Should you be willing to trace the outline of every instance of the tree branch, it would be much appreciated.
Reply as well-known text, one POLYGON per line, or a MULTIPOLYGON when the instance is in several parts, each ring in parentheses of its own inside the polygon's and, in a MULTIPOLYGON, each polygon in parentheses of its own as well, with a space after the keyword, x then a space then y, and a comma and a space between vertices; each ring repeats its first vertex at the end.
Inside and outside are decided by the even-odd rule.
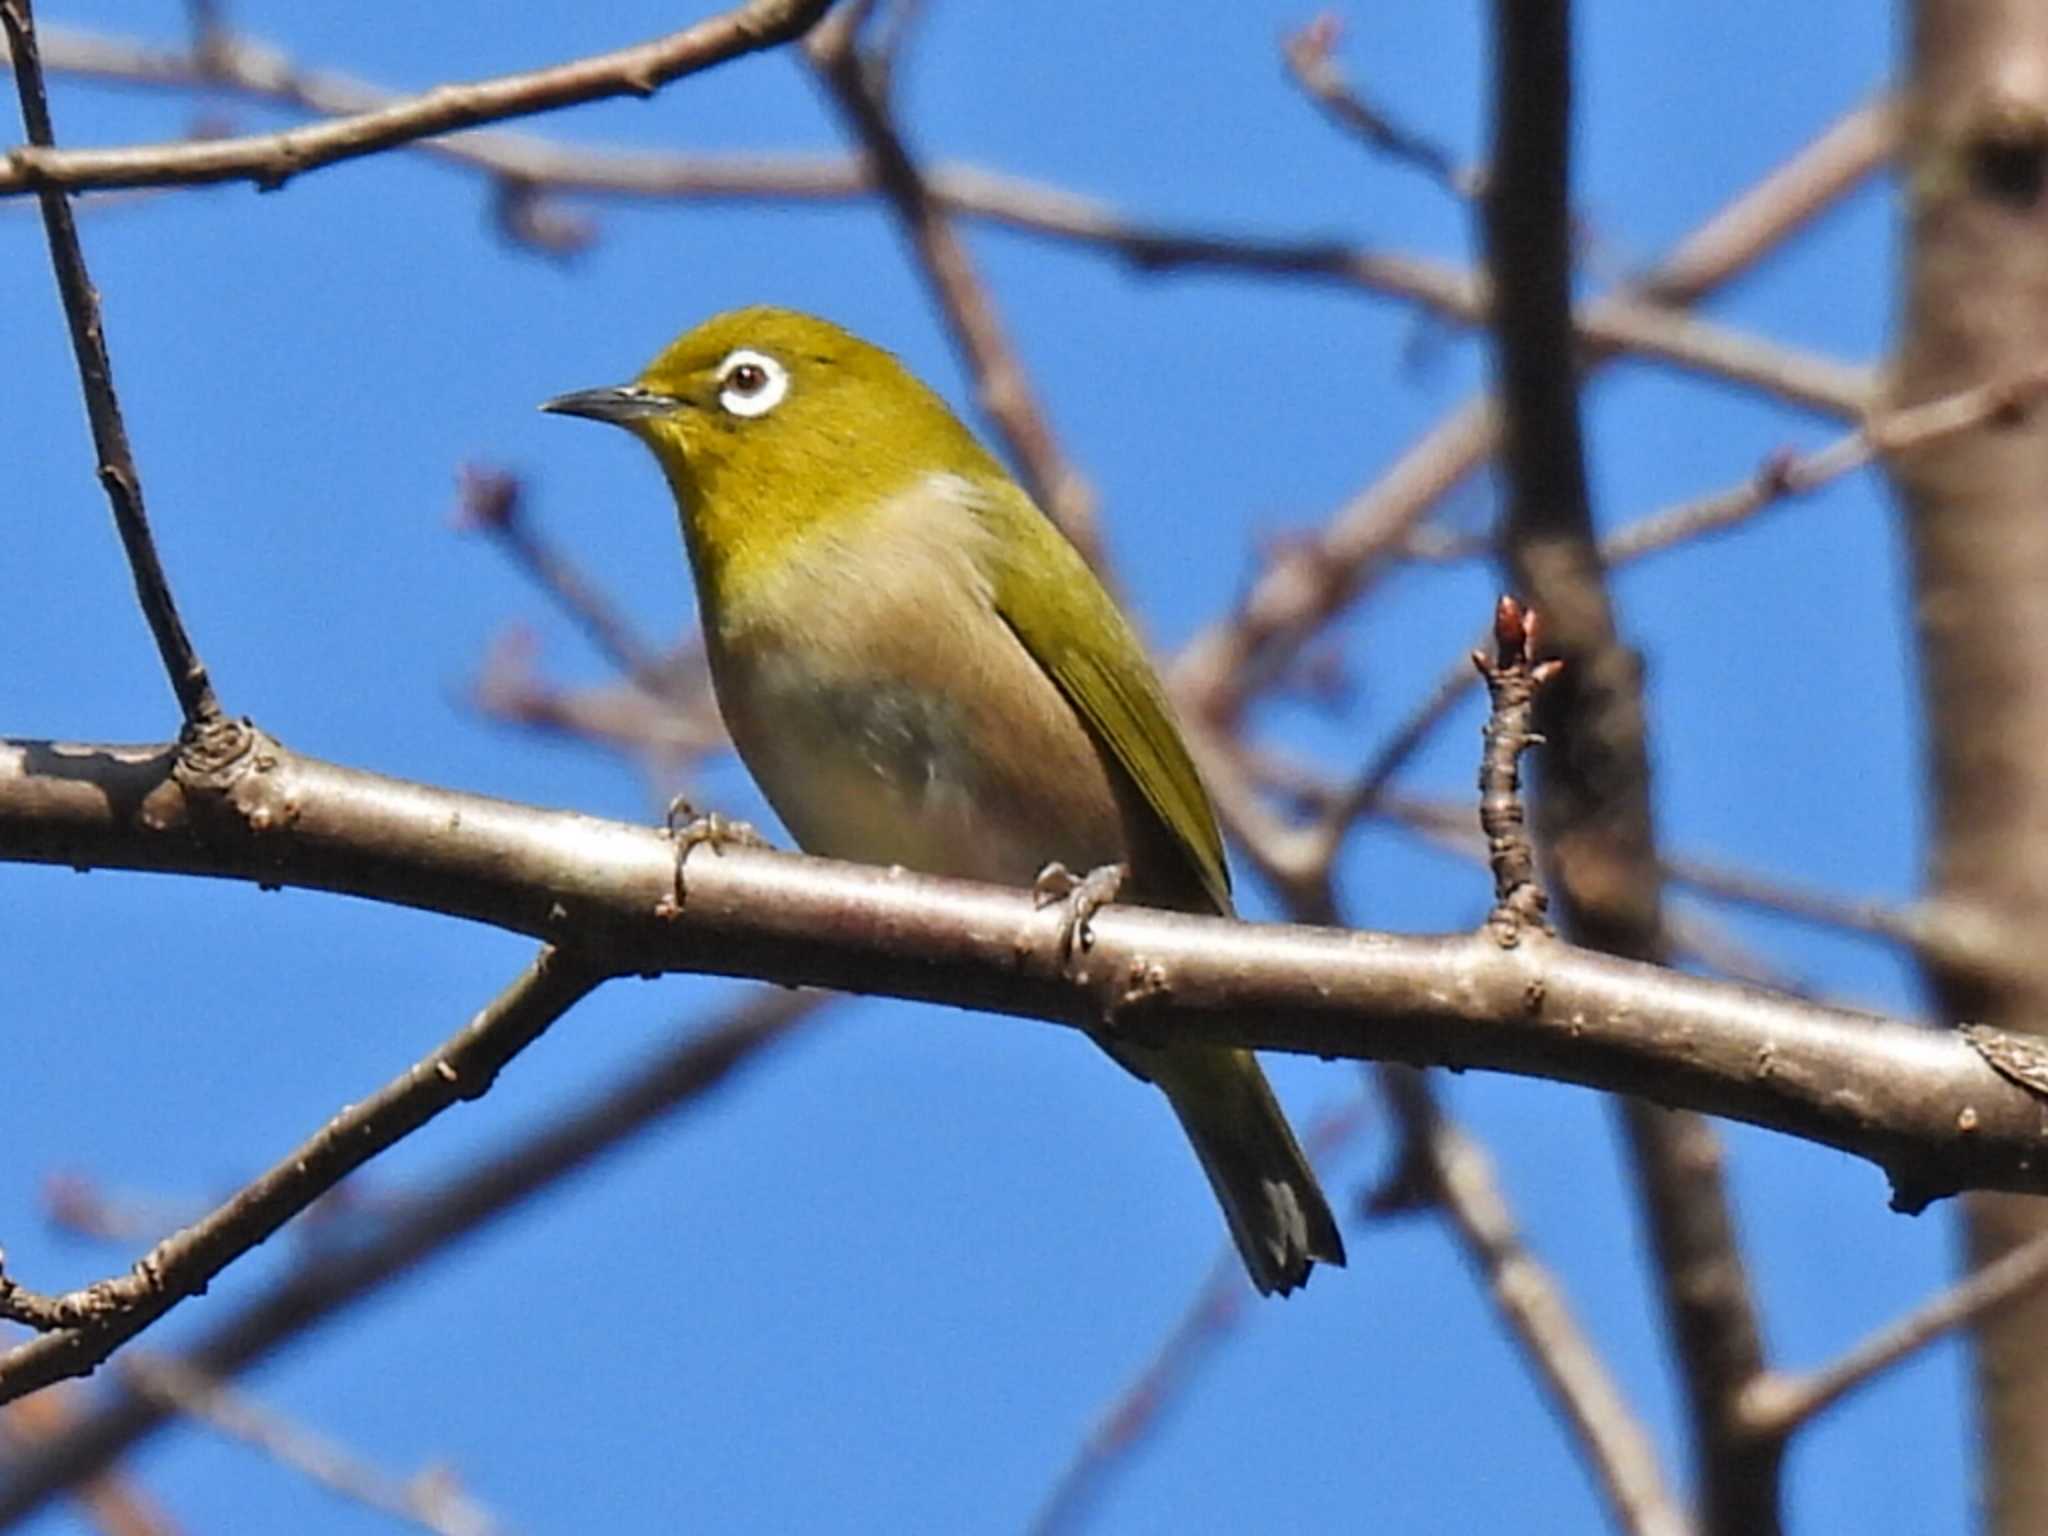
POLYGON ((0 172, 0 192, 28 189, 69 189, 249 181, 272 191, 303 172, 483 123, 624 95, 648 96, 674 80, 796 38, 824 14, 831 0, 748 0, 728 12, 646 43, 542 69, 461 85, 446 85, 358 114, 269 134, 238 138, 85 150, 15 149, 0 172))
MULTIPOLYGON (((1777 500, 1811 494, 1838 478, 1883 458, 2024 414, 2048 388, 2048 366, 2038 365, 2009 377, 1981 383, 1915 406, 1876 411, 1855 429, 1809 455, 1775 455, 1739 485, 1649 515, 1618 529, 1597 543, 1598 562, 1608 570, 1740 522, 1777 500)), ((1311 862, 1333 859, 1351 822, 1372 810, 1407 763, 1479 681, 1462 656, 1449 663, 1432 688, 1373 754, 1348 790, 1330 800, 1315 831, 1300 840, 1297 857, 1311 862)))
POLYGON ((1343 32, 1340 19, 1328 11, 1305 26, 1290 31, 1282 38, 1282 54, 1289 73, 1299 88, 1318 105, 1331 122, 1376 152, 1419 172, 1455 198, 1472 200, 1484 191, 1485 173, 1480 167, 1460 165, 1446 148, 1398 123, 1355 91, 1334 57, 1343 32))
MULTIPOLYGON (((1353 600, 1435 504, 1464 481, 1494 450, 1499 425, 1490 396, 1478 395, 1455 409, 1417 440, 1377 482, 1352 499, 1314 539, 1292 547, 1262 575, 1233 617, 1198 634, 1174 665, 1172 678, 1190 703, 1189 714, 1220 724, 1233 720, 1251 694, 1282 670, 1314 633, 1353 600)), ((1890 108, 1880 103, 1858 108, 1837 122, 1764 179, 1708 219, 1637 285, 1667 303, 1693 303, 1752 268, 1759 259, 1872 174, 1890 156, 1897 130, 1890 108)), ((1471 675, 1460 662, 1460 687, 1471 675)))
POLYGON ((1034 499, 1096 568, 1102 568, 1102 554, 1091 492, 1060 449, 1028 377, 964 243, 930 189, 899 132, 885 92, 883 63, 863 52, 858 37, 859 11, 851 6, 813 33, 804 51, 843 119, 865 148, 880 189, 894 211, 976 387, 977 400, 994 425, 1034 499))
POLYGON ((136 1354, 123 1358, 123 1377, 132 1391, 234 1440, 238 1440, 334 1494, 386 1517, 440 1536, 502 1536, 504 1527, 447 1475, 428 1471, 406 1479, 389 1474, 340 1442, 303 1425, 183 1361, 167 1356, 136 1354))
MULTIPOLYGON (((589 1163, 665 1115, 698 1099, 814 1012, 821 998, 763 992, 717 1025, 693 1034, 513 1148, 483 1159, 420 1196, 360 1244, 309 1255, 281 1280, 207 1332, 178 1360, 216 1380, 225 1380, 260 1363, 278 1348, 390 1283, 453 1242, 589 1163)), ((170 1414, 160 1403, 123 1391, 64 1433, 11 1462, 0 1485, 0 1528, 20 1521, 63 1491, 112 1465, 124 1452, 162 1426, 170 1414)))
MULTIPOLYGON (((1986 967, 1969 953, 1923 950, 1922 963, 1942 1011, 2011 1029, 2042 1032, 2048 999, 2048 955, 2038 939, 2048 915, 2048 784, 2040 754, 2048 735, 2048 686, 2039 660, 2048 644, 2048 530, 2040 491, 2048 476, 2048 412, 2036 410, 1920 446, 1891 459, 1912 561, 1911 615, 1918 644, 1930 806, 1926 877, 1938 910, 1967 913, 2005 933, 2028 936, 2013 962, 1986 967)), ((1986 379, 2038 366, 2048 347, 2048 9, 2014 0, 1953 7, 1924 1, 1904 8, 1910 76, 1898 210, 1904 265, 1892 398, 1908 407, 1986 379)), ((2048 1527, 2048 1293, 2038 1291, 1980 1321, 1975 1340, 1984 1529, 1994 1536, 2032 1536, 2048 1527)), ((2048 1204, 1983 1196, 1966 1204, 1967 1261, 1980 1267, 2048 1232, 2048 1204)))
MULTIPOLYGON (((1657 962, 1667 958, 1639 661, 1618 636, 1593 523, 1580 424, 1577 369, 1571 346, 1572 270, 1569 205, 1572 84, 1569 0, 1496 0, 1494 150, 1484 221, 1487 264, 1496 288, 1495 367, 1501 399, 1507 492, 1501 531, 1502 556, 1521 595, 1540 612, 1565 670, 1538 698, 1538 726, 1550 745, 1541 762, 1538 822, 1564 932, 1608 953, 1657 962)), ((1762 1343, 1721 1171, 1720 1138, 1703 1118, 1628 1099, 1618 1107, 1654 1252, 1656 1273, 1689 1401, 1707 1526, 1730 1536, 1768 1536, 1778 1530, 1781 1443, 1747 1434, 1739 1410, 1743 1393, 1764 1371, 1762 1343)))
MULTIPOLYGON (((180 617, 147 520, 139 474, 132 455, 114 383, 97 293, 90 279, 67 196, 60 190, 44 189, 38 193, 46 235, 67 321, 98 460, 97 475, 109 500, 137 590, 138 598, 189 730, 203 730, 218 721, 222 712, 206 671, 180 617)), ((7 39, 25 129, 31 144, 45 150, 55 141, 37 50, 30 0, 0 0, 0 27, 7 39)))
POLYGON ((1994 1070, 1963 1037, 1608 957, 1531 934, 1508 952, 1483 935, 1413 937, 1238 922, 1112 906, 1093 921, 1095 941, 1076 969, 1061 960, 1058 913, 1039 909, 1028 892, 743 848, 691 855, 682 912, 676 914, 674 845, 657 831, 387 779, 297 755, 260 735, 236 763, 204 773, 180 766, 175 750, 0 743, 0 859, 181 872, 340 892, 468 918, 559 943, 605 969, 715 973, 931 1001, 1097 1029, 1181 1033, 1260 1049, 1514 1072, 1612 1089, 1754 1122, 1865 1157, 1885 1168, 1905 1211, 1967 1186, 2048 1191, 2035 1097, 1994 1070))
POLYGON ((606 972, 552 951, 543 951, 526 972, 443 1046, 366 1100, 348 1106, 298 1148, 203 1219, 155 1245, 127 1274, 56 1298, 28 1293, 0 1270, 0 1316, 38 1330, 38 1337, 0 1354, 0 1404, 67 1377, 89 1374, 113 1352, 186 1298, 202 1294, 217 1275, 357 1168, 458 1101, 478 1098, 488 1090, 501 1067, 606 978, 606 972))
POLYGON ((1682 1536, 1692 1528, 1662 1473, 1652 1440, 1576 1319, 1555 1277, 1527 1248, 1482 1145, 1445 1115, 1424 1074, 1388 1067, 1380 1073, 1382 1089, 1404 1128, 1404 1157, 1394 1187, 1376 1199, 1378 1205, 1424 1200, 1442 1211, 1516 1343, 1571 1430, 1620 1527, 1634 1536, 1682 1536))

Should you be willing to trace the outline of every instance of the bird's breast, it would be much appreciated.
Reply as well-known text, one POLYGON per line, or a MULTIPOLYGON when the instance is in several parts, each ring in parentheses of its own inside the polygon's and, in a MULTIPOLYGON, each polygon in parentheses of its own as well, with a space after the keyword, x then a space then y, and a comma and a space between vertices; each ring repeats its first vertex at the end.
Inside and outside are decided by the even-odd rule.
POLYGON ((802 848, 822 855, 1023 885, 1052 859, 1083 869, 1125 857, 1118 804, 1106 761, 1079 716, 998 614, 974 564, 958 545, 869 538, 861 546, 790 566, 776 591, 707 615, 707 639, 721 708, 738 749, 762 791, 802 848))

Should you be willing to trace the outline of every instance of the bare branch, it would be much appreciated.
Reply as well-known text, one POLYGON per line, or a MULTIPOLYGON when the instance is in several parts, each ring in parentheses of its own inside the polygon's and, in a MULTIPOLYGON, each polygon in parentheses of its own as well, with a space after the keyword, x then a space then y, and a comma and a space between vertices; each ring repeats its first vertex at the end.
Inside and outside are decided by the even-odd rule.
POLYGON ((730 741, 718 711, 702 649, 686 644, 658 662, 656 671, 643 682, 626 681, 581 688, 558 686, 542 676, 537 665, 537 641, 530 631, 516 625, 493 639, 473 681, 470 700, 484 715, 543 734, 558 734, 631 756, 659 783, 671 786, 660 797, 665 803, 678 776, 686 775, 706 757, 730 749, 730 741))
POLYGON ((1840 1399, 1955 1330, 1973 1324, 1997 1310, 2037 1292, 2048 1280, 2048 1235, 2040 1235, 2003 1254, 1862 1341, 1830 1365, 1803 1375, 1774 1374, 1757 1383, 1745 1406, 1757 1435, 1784 1437, 1825 1411, 1840 1399))
POLYGON ((881 71, 858 44, 858 12, 849 8, 814 32, 804 49, 837 108, 866 149, 882 191, 894 209, 953 338, 975 381, 977 399, 997 430, 1035 500, 1099 570, 1103 559, 1090 490, 1059 448, 1020 359, 963 242, 933 195, 902 139, 881 87, 881 71))
MULTIPOLYGON (((1487 323, 1485 284, 1472 273, 1438 262, 1326 241, 1271 239, 1150 225, 1068 192, 962 167, 922 170, 876 147, 866 158, 662 155, 636 151, 586 149, 500 130, 405 145, 487 171, 500 180, 500 227, 555 254, 581 246, 589 232, 539 217, 533 200, 546 190, 657 198, 783 200, 852 199, 883 190, 902 210, 916 199, 906 222, 982 389, 985 404, 1030 477, 1046 457, 1031 428, 1039 413, 1027 390, 1018 396, 1018 367, 956 237, 938 228, 947 213, 983 218, 1031 234, 1113 253, 1143 273, 1219 269, 1247 275, 1325 281, 1421 306, 1439 320, 1469 328, 1487 323)), ((1593 352, 1632 351, 1764 392, 1831 416, 1855 415, 1870 389, 1866 370, 1819 359, 1619 293, 1588 306, 1580 320, 1583 343, 1593 352)), ((407 100, 333 76, 297 73, 273 50, 241 39, 209 60, 145 49, 131 42, 70 36, 70 54, 81 74, 192 86, 219 79, 248 94, 309 110, 364 114, 395 109, 407 100)), ((125 185, 177 184, 182 157, 157 174, 138 145, 125 185)), ((27 190, 31 183, 0 168, 0 195, 27 190)), ((45 183, 72 186, 55 170, 45 170, 45 183)), ((181 157, 185 144, 160 147, 181 157)), ((896 132, 884 114, 879 130, 896 132)))
POLYGON ((1573 1315, 1555 1276, 1527 1249, 1483 1147, 1444 1114, 1423 1073, 1388 1066, 1378 1073, 1382 1089, 1403 1126, 1405 1142, 1395 1185, 1374 1200, 1382 1209, 1424 1201, 1443 1212, 1516 1343, 1559 1409, 1596 1477, 1621 1528, 1638 1536, 1680 1536, 1692 1529, 1664 1476, 1649 1435, 1573 1315))
POLYGON ((2008 423, 2025 414, 2048 388, 2048 363, 2020 374, 1990 381, 1920 405, 1877 412, 1856 429, 1810 455, 1773 455, 1743 484, 1661 511, 1616 531, 1601 543, 1603 558, 1610 564, 1621 564, 1736 525, 1777 502, 1811 494, 1885 456, 1987 425, 2008 423))
MULTIPOLYGON (((1614 954, 1659 961, 1668 954, 1650 791, 1649 762, 1639 664, 1618 635, 1593 526, 1571 342, 1572 269, 1569 204, 1572 84, 1569 0, 1495 0, 1495 144, 1484 220, 1488 269, 1497 288, 1495 365, 1501 399, 1507 493, 1501 533, 1502 557, 1517 587, 1541 614, 1565 669, 1538 700, 1538 723, 1549 746, 1542 758, 1537 830, 1548 855, 1561 925, 1577 939, 1614 954)), ((1706 1528, 1734 1536, 1766 1536, 1779 1530, 1780 1445, 1743 1433, 1740 1396, 1764 1371, 1762 1343, 1721 1171, 1720 1139, 1706 1119, 1627 1099, 1618 1106, 1654 1251, 1657 1277, 1691 1408, 1706 1528)))
MULTIPOLYGON (((1807 494, 1887 454, 1900 453, 1980 428, 2006 423, 2031 409, 2048 386, 2048 363, 2004 379, 1988 381, 1924 404, 1875 414, 1855 430, 1811 454, 1797 457, 1775 456, 1739 485, 1647 516, 1614 532, 1597 545, 1600 563, 1609 569, 1734 525, 1787 498, 1807 494)), ((1328 803, 1310 858, 1333 858, 1346 828, 1378 803, 1399 773, 1478 682, 1467 658, 1450 661, 1431 689, 1366 763, 1351 788, 1328 803)), ((1934 936, 1923 927, 1915 932, 1923 942, 1934 936)))
POLYGON ((1260 1049, 1516 1072, 1624 1091, 1769 1126, 1866 1157, 1886 1168, 1902 1210, 1967 1186, 2048 1191, 2036 1102, 1955 1034, 1718 983, 1528 935, 1512 952, 1477 934, 1417 938, 1238 922, 1112 906, 1097 916, 1084 965, 1062 962, 1058 918, 1025 892, 743 847, 692 856, 685 911, 673 917, 674 845, 657 831, 395 781, 306 758, 262 737, 235 769, 198 784, 171 750, 0 744, 0 857, 73 866, 172 870, 334 891, 457 915, 572 946, 592 963, 633 972, 692 971, 919 999, 1094 1028, 1170 1031, 1260 1049))
MULTIPOLYGON (((1298 545, 1266 571, 1230 620, 1205 630, 1191 642, 1173 668, 1173 679, 1195 716, 1220 724, 1234 719, 1246 699, 1282 670, 1311 635, 1361 592, 1433 506, 1468 477, 1495 448, 1498 424, 1490 398, 1481 395, 1462 404, 1416 441, 1376 483, 1344 506, 1311 544, 1298 545)), ((1714 216, 1640 283, 1665 302, 1694 302, 1749 270, 1754 263, 1871 175, 1889 157, 1897 134, 1894 119, 1883 103, 1857 108, 1714 216)), ((1460 658, 1456 687, 1468 687, 1470 674, 1460 658)))
POLYGON ((1479 774, 1479 817, 1494 879, 1495 899, 1490 924, 1498 940, 1508 946, 1518 941, 1524 928, 1549 931, 1544 915, 1548 902, 1537 875, 1536 852, 1528 837, 1520 785, 1520 759, 1539 739, 1533 729, 1536 700, 1543 686, 1555 678, 1562 664, 1538 659, 1540 627, 1538 612, 1525 609, 1508 595, 1497 600, 1492 655, 1475 649, 1471 659, 1487 687, 1491 703, 1479 774))
POLYGON ((1690 305, 1751 268, 1782 243, 1788 232, 1802 227, 1859 186, 1894 154, 1900 131, 1898 107, 1889 97, 1879 97, 1844 114, 1754 187, 1696 229, 1633 286, 1642 296, 1665 304, 1690 305))
POLYGON ((202 1294, 213 1277, 361 1165, 456 1102, 485 1094, 502 1066, 605 978, 606 972, 547 949, 502 995, 433 1053, 366 1100, 349 1106, 285 1158, 206 1217, 154 1246, 127 1274, 56 1298, 27 1293, 0 1270, 0 1315, 38 1330, 40 1336, 0 1354, 0 1403, 64 1378, 90 1373, 116 1349, 188 1297, 202 1294))
POLYGON ((1446 149, 1406 129, 1358 95, 1333 57, 1342 35, 1341 20, 1333 13, 1326 13, 1309 24, 1284 36, 1282 53, 1293 81, 1337 124, 1377 152, 1419 171, 1462 201, 1478 197, 1484 190, 1484 173, 1474 167, 1461 166, 1446 149))
MULTIPOLYGON (((284 1344, 393 1281, 452 1243, 712 1090, 811 1015, 824 998, 763 991, 721 1023, 688 1037, 625 1076, 617 1085, 547 1123, 521 1145, 479 1161, 418 1199, 360 1243, 307 1256, 283 1279, 217 1325, 178 1359, 216 1380, 226 1380, 260 1362, 284 1344)), ((95 1476, 169 1417, 162 1406, 125 1392, 84 1419, 76 1428, 12 1462, 0 1484, 0 1527, 20 1520, 69 1487, 95 1476)))
MULTIPOLYGON (((1157 1433, 1171 1408, 1191 1391, 1202 1363, 1245 1324, 1253 1301, 1244 1284, 1241 1262, 1227 1244, 1217 1254, 1184 1311, 1166 1331, 1147 1360, 1104 1409, 1054 1481, 1029 1526, 1030 1536, 1052 1536, 1078 1529, 1094 1509, 1110 1476, 1157 1433)), ((1363 1101, 1355 1101, 1321 1115, 1305 1129, 1304 1144, 1318 1167, 1358 1131, 1365 1118, 1363 1101)))
POLYGON ((429 1471, 404 1479, 391 1477, 339 1443, 298 1424, 188 1363, 168 1356, 130 1355, 121 1362, 124 1379, 139 1395, 253 1447, 330 1491, 372 1510, 441 1536, 490 1536, 502 1527, 444 1472, 429 1471))
POLYGON ((444 85, 385 106, 318 124, 250 137, 86 150, 16 149, 0 172, 0 192, 249 181, 272 191, 303 172, 475 125, 623 95, 650 96, 668 83, 747 54, 776 46, 803 34, 826 10, 831 0, 748 0, 734 9, 646 43, 533 71, 460 85, 444 85))
POLYGON ((1736 903, 1799 921, 1910 945, 1936 944, 1936 924, 1925 907, 1846 897, 1694 859, 1670 858, 1666 866, 1667 879, 1719 900, 1736 903))
MULTIPOLYGON (((44 189, 39 195, 46 235, 68 325, 98 459, 97 474, 110 503, 144 613, 189 730, 203 730, 220 719, 221 709, 207 674, 181 620, 148 525, 140 479, 131 452, 114 383, 97 296, 86 267, 68 197, 60 190, 44 189)), ((7 39, 24 126, 31 145, 45 151, 55 140, 37 51, 30 0, 0 0, 0 27, 7 39)))

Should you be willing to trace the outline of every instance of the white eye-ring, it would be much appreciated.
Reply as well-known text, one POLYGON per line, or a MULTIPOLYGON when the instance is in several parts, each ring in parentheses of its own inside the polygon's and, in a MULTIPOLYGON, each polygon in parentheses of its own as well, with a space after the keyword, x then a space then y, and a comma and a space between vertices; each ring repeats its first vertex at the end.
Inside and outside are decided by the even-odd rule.
POLYGON ((776 407, 788 393, 789 377, 786 368, 774 358, 743 347, 732 352, 720 363, 716 376, 720 389, 719 400, 724 409, 735 415, 750 418, 762 416, 776 407))

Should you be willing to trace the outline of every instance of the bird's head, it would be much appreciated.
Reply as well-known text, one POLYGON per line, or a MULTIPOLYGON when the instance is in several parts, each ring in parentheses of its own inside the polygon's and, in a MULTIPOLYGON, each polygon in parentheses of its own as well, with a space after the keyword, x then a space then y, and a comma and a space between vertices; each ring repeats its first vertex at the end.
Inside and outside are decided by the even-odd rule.
POLYGON ((655 453, 678 498, 693 556, 715 566, 778 550, 805 531, 887 503, 933 473, 947 473, 978 480, 1004 473, 943 402, 890 354, 825 319, 763 305, 719 314, 680 336, 631 384, 580 391, 547 401, 541 409, 617 424, 636 434, 655 453))

